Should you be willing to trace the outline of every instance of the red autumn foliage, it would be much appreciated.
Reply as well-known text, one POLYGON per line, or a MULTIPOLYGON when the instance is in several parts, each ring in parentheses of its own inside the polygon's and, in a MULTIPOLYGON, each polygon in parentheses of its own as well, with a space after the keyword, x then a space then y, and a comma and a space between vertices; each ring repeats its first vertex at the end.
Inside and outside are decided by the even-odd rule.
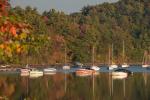
MULTIPOLYGON (((27 24, 23 23, 18 23, 20 22, 16 23, 12 23, 9 19, 9 16, 8 19, 4 22, 1 24, 0 28, 0 32, 5 33, 9 33, 13 35, 14 36, 16 36, 18 32, 18 34, 19 34, 24 32, 26 28, 27 29, 31 29, 31 26, 27 24)), ((26 33, 28 33, 27 30, 26 33)))
POLYGON ((0 0, 0 15, 8 16, 7 15, 9 7, 10 9, 10 5, 8 1, 8 0, 0 0))
POLYGON ((11 25, 9 32, 13 34, 12 35, 16 36, 17 35, 16 32, 16 27, 12 26, 11 25))

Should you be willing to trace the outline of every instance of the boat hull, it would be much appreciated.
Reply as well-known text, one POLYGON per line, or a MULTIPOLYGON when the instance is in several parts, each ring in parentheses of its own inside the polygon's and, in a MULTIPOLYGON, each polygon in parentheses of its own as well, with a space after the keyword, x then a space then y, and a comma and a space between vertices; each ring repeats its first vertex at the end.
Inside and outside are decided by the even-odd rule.
POLYGON ((110 70, 114 70, 112 69, 118 68, 118 65, 111 65, 107 68, 110 70))
POLYGON ((123 64, 122 67, 125 68, 130 66, 126 64, 123 64))
POLYGON ((150 67, 150 65, 142 65, 143 69, 144 68, 150 67))
POLYGON ((71 67, 66 65, 64 66, 63 67, 64 70, 69 70, 70 68, 71 67))
POLYGON ((91 69, 97 71, 101 69, 97 66, 91 66, 91 69))

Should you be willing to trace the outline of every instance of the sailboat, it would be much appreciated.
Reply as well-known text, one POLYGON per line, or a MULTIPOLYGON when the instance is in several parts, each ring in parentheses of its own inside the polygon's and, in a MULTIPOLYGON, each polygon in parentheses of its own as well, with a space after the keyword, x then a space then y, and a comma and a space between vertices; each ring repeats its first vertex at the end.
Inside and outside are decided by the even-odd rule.
POLYGON ((69 70, 70 68, 70 66, 66 64, 67 60, 66 61, 67 55, 67 50, 65 46, 65 59, 64 57, 65 61, 65 65, 63 67, 64 70, 69 70))
POLYGON ((100 70, 100 68, 94 64, 95 58, 94 60, 95 56, 95 47, 93 45, 92 50, 92 66, 90 67, 91 69, 96 71, 100 70))
POLYGON ((26 56, 27 60, 26 58, 26 63, 27 63, 25 67, 26 68, 21 68, 20 71, 20 75, 23 76, 29 76, 30 73, 29 64, 28 65, 29 61, 28 56, 26 56))
POLYGON ((113 45, 112 43, 112 49, 111 47, 112 51, 112 52, 111 51, 110 48, 109 49, 109 65, 108 69, 111 70, 116 69, 114 68, 118 68, 118 64, 117 66, 113 61, 113 45), (112 55, 111 58, 111 65, 110 62, 110 51, 112 53, 112 55))
POLYGON ((125 62, 125 44, 123 40, 123 53, 122 51, 123 55, 122 53, 123 59, 123 64, 121 65, 123 68, 128 67, 130 66, 126 63, 125 62))
MULTIPOLYGON (((145 51, 144 54, 143 58, 142 67, 145 68, 150 67, 150 65, 148 63, 147 65, 148 59, 148 52, 145 51)), ((150 55, 149 58, 150 60, 150 55)))
POLYGON ((23 76, 29 76, 30 68, 29 70, 29 65, 27 63, 26 68, 21 68, 20 71, 20 75, 23 76))

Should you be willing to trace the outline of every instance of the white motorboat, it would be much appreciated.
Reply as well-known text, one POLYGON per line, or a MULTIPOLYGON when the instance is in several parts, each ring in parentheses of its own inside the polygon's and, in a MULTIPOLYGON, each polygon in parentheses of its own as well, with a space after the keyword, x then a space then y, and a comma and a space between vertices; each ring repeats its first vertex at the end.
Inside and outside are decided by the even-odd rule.
POLYGON ((146 64, 143 64, 142 67, 145 68, 150 67, 150 65, 146 64))
POLYGON ((70 68, 70 66, 68 65, 64 65, 63 68, 65 70, 69 70, 70 68))
POLYGON ((96 66, 92 65, 94 66, 91 66, 91 69, 96 71, 100 70, 100 67, 96 66))
POLYGON ((122 65, 121 64, 122 68, 130 67, 129 66, 129 65, 125 63, 122 65))
POLYGON ((43 71, 42 71, 35 69, 31 69, 30 72, 30 77, 38 77, 43 76, 43 71))
POLYGON ((46 68, 43 70, 44 74, 49 75, 51 75, 56 74, 56 70, 57 72, 56 68, 46 68))
POLYGON ((110 65, 109 65, 108 69, 111 70, 118 68, 118 65, 114 64, 110 65))

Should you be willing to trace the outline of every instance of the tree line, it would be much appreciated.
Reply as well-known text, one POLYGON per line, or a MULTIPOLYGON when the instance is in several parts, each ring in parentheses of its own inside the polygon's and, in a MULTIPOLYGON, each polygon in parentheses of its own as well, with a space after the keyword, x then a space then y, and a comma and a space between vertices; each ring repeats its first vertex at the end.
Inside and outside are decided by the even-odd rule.
POLYGON ((68 15, 63 12, 56 11, 55 9, 51 9, 40 14, 36 8, 32 8, 29 6, 24 9, 19 6, 12 8, 7 0, 2 0, 0 3, 0 39, 0 63, 22 63, 45 64, 49 64, 64 63, 64 56, 65 48, 67 48, 67 62, 73 62, 77 61, 85 63, 91 62, 92 51, 92 47, 95 46, 96 50, 95 51, 96 54, 95 59, 97 63, 108 63, 108 55, 109 47, 112 43, 114 46, 114 58, 117 63, 122 63, 122 42, 125 41, 125 48, 126 62, 134 63, 141 62, 144 51, 150 52, 150 4, 149 0, 120 0, 115 3, 106 3, 100 4, 93 6, 86 6, 82 8, 80 12, 73 13, 68 15), (5 31, 3 30, 5 27, 5 31))

